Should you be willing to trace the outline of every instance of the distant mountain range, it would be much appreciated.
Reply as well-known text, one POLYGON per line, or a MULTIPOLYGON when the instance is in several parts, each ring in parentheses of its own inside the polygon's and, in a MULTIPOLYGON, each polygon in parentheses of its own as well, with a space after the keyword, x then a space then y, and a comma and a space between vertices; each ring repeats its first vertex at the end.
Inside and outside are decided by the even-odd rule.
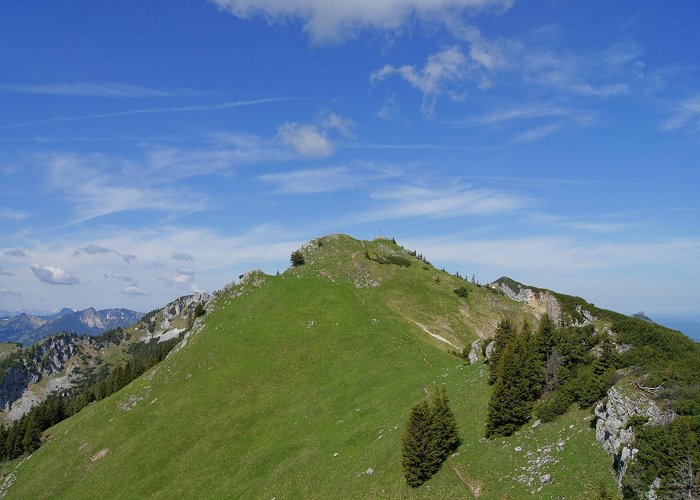
MULTIPOLYGON (((67 307, 58 312, 47 315, 35 315, 25 312, 12 316, 4 314, 0 322, 0 342, 18 342, 28 345, 48 336, 62 332, 73 332, 79 335, 96 335, 118 327, 127 327, 139 321, 143 313, 121 308, 98 310, 91 308, 75 312, 67 307)), ((1 314, 7 311, 0 311, 1 314)))

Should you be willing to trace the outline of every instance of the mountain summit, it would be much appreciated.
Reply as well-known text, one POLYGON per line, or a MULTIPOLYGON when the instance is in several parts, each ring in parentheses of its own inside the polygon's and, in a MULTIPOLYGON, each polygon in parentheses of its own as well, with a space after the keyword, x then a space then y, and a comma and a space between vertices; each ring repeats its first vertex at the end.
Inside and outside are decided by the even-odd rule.
POLYGON ((593 412, 575 407, 550 423, 532 422, 510 437, 483 438, 490 388, 483 354, 503 317, 515 324, 536 326, 544 312, 524 301, 514 300, 497 287, 480 286, 434 268, 426 258, 387 239, 360 241, 344 235, 332 235, 310 241, 299 249, 293 266, 277 277, 253 270, 216 293, 169 357, 117 393, 88 407, 45 432, 43 446, 14 469, 9 497, 157 497, 362 498, 430 497, 434 498, 526 496, 581 498, 600 488, 614 488, 613 461, 597 442, 593 412), (435 387, 445 385, 460 430, 461 446, 427 484, 413 490, 406 485, 401 466, 401 438, 411 407, 435 387))

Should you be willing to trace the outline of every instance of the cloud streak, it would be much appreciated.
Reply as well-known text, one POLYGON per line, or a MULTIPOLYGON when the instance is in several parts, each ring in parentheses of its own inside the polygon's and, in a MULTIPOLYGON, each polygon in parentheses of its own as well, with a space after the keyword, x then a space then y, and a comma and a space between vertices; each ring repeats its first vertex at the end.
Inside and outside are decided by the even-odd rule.
POLYGON ((3 125, 0 125, 0 130, 20 128, 41 124, 58 123, 131 116, 150 114, 173 113, 185 113, 209 111, 217 111, 257 105, 261 105, 284 101, 298 100, 301 98, 289 97, 273 97, 268 98, 248 100, 230 101, 215 104, 149 108, 138 109, 116 112, 85 115, 55 117, 3 125))
POLYGON ((96 83, 84 82, 54 82, 56 83, 36 84, 0 84, 0 91, 45 95, 62 96, 96 97, 119 98, 169 97, 174 95, 173 93, 130 84, 111 82, 100 82, 96 83))

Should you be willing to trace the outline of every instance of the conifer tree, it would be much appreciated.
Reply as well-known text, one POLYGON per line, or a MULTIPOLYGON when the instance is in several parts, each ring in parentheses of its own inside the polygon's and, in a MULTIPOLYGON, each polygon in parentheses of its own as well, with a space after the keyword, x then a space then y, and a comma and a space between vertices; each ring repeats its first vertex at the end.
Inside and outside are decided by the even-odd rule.
POLYGON ((506 346, 510 342, 514 336, 513 327, 508 319, 503 319, 497 326, 495 334, 495 345, 489 361, 489 367, 490 371, 489 376, 489 384, 495 384, 498 374, 498 369, 500 361, 506 346))
POLYGON ((402 440, 402 463, 406 480, 409 486, 416 487, 424 483, 434 473, 432 465, 434 458, 433 450, 434 442, 431 435, 431 410, 427 401, 422 400, 412 408, 402 440))
POLYGON ((535 339, 530 329, 529 324, 525 320, 520 336, 520 342, 523 347, 522 358, 522 366, 523 376, 527 382, 528 392, 528 398, 532 401, 536 400, 540 395, 545 379, 545 366, 538 349, 535 339))
POLYGON ((437 387, 436 393, 434 397, 432 409, 432 425, 437 443, 437 449, 440 457, 439 462, 444 461, 450 453, 454 452, 459 447, 460 441, 457 423, 454 414, 449 406, 449 400, 444 384, 437 387))
POLYGON ((515 339, 507 344, 499 364, 499 371, 496 384, 489 403, 487 418, 486 433, 487 437, 498 435, 509 435, 529 420, 532 411, 531 386, 527 365, 527 347, 524 342, 524 335, 517 335, 515 339))
POLYGON ((24 453, 30 453, 39 448, 40 444, 41 430, 33 414, 27 421, 27 423, 22 442, 24 453))
POLYGON ((543 363, 546 363, 554 348, 554 342, 555 326, 549 315, 545 313, 541 319, 537 332, 534 339, 540 357, 543 363))

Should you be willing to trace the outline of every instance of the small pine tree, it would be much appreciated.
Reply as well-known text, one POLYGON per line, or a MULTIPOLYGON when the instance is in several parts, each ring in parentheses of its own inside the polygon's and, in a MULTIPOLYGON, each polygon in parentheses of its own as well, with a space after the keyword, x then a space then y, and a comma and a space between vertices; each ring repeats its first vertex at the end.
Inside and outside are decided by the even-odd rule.
POLYGON ((33 414, 28 420, 22 441, 23 449, 25 453, 31 453, 40 447, 41 430, 33 414))
POLYGON ((407 425, 402 438, 402 464, 406 480, 409 486, 417 487, 424 483, 433 473, 431 465, 432 459, 431 454, 432 443, 430 427, 431 414, 430 407, 426 401, 422 400, 412 408, 407 425))
POLYGON ((291 255, 290 259, 293 266, 296 267, 303 265, 305 262, 304 256, 300 250, 295 250, 291 255))
POLYGON ((535 335, 534 339, 540 358, 544 364, 554 349, 554 341, 555 325, 548 314, 544 314, 540 321, 539 327, 535 335))
POLYGON ((460 446, 460 441, 457 423, 454 414, 449 406, 449 400, 444 384, 437 387, 432 406, 432 425, 436 433, 441 463, 460 446))
POLYGON ((532 383, 530 378, 527 357, 528 349, 523 335, 518 335, 506 346, 499 364, 497 381, 489 403, 487 416, 486 431, 487 437, 498 435, 510 435, 530 419, 532 411, 532 383))
POLYGON ((489 367, 490 371, 489 376, 489 384, 495 384, 498 374, 498 367, 503 353, 507 345, 514 338, 514 332, 511 324, 508 319, 503 319, 497 326, 495 334, 495 345, 489 361, 489 367))

